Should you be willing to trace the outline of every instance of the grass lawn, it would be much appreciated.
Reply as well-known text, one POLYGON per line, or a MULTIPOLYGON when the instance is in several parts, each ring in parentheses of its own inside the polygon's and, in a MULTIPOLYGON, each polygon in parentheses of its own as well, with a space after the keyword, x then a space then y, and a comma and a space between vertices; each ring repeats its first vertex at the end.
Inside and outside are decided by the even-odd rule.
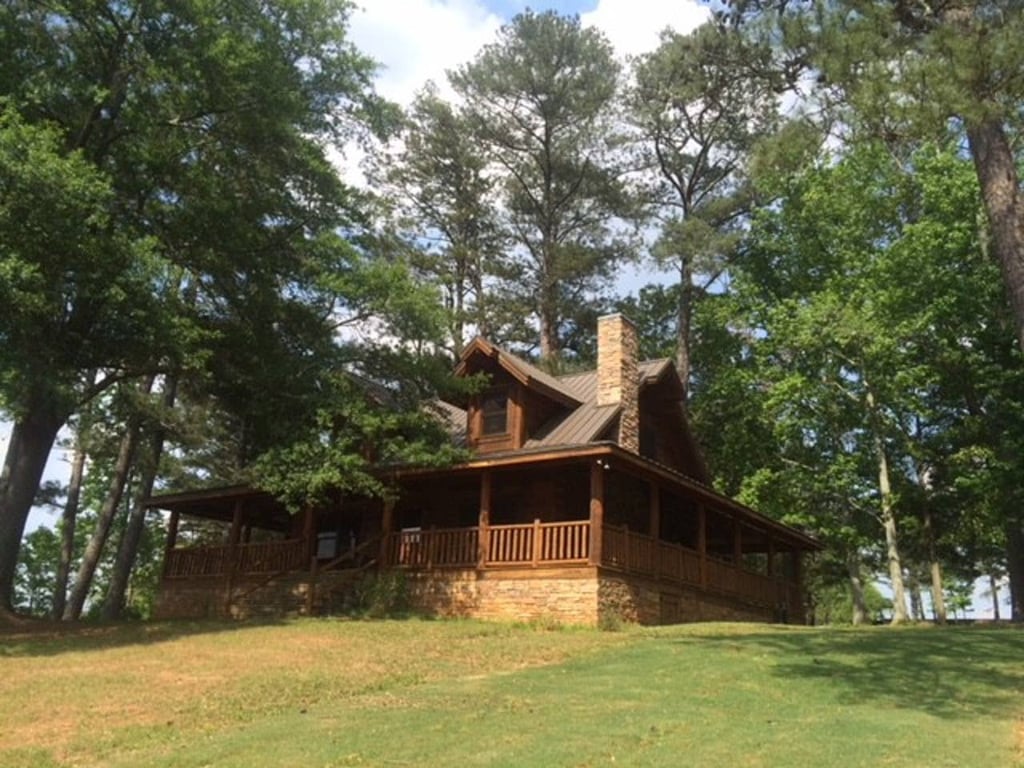
POLYGON ((957 766, 1024 766, 1024 631, 1004 628, 815 629, 723 624, 628 629, 621 632, 422 620, 375 622, 301 620, 273 625, 162 623, 0 635, 0 766, 505 766, 957 766))

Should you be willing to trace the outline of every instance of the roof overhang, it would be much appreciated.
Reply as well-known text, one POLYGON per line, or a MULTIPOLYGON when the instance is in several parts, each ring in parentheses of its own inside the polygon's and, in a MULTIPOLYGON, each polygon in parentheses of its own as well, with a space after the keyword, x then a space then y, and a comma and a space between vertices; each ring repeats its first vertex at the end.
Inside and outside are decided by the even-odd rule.
POLYGON ((587 460, 608 461, 608 468, 613 467, 643 478, 684 490, 701 502, 731 513, 750 527, 796 544, 802 549, 820 551, 824 547, 817 539, 769 517, 718 492, 701 482, 661 464, 626 450, 611 441, 553 448, 522 449, 513 452, 488 454, 462 463, 441 468, 431 467, 394 467, 389 473, 396 479, 419 476, 425 477, 449 473, 471 473, 489 469, 517 468, 543 464, 572 463, 587 460))
MULTIPOLYGON (((753 509, 715 491, 703 483, 656 462, 628 451, 611 441, 551 448, 522 449, 512 452, 488 454, 445 467, 397 466, 378 469, 378 475, 398 480, 420 477, 426 478, 449 474, 472 474, 491 469, 511 469, 542 465, 553 465, 595 461, 606 463, 606 468, 613 468, 673 488, 686 491, 688 495, 719 510, 730 513, 749 527, 803 550, 820 551, 824 547, 817 539, 760 513, 753 509)), ((209 489, 158 495, 146 500, 144 506, 230 522, 237 504, 242 503, 247 518, 279 527, 288 514, 283 505, 267 493, 242 484, 209 489)))
POLYGON ((556 378, 547 374, 528 363, 477 336, 467 345, 455 370, 455 376, 465 376, 471 374, 471 362, 474 356, 481 355, 494 362, 504 371, 526 388, 568 408, 575 408, 582 404, 580 400, 560 386, 556 378))

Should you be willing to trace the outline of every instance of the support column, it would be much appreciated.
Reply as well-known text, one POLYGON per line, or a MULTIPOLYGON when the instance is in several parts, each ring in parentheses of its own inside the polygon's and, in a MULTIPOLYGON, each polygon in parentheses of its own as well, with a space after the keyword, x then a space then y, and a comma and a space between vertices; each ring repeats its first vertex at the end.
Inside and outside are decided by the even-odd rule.
POLYGON ((743 553, 742 540, 742 524, 735 516, 733 519, 733 560, 734 566, 738 568, 742 567, 742 557, 743 553))
POLYGON ((776 554, 775 549, 775 543, 773 537, 768 533, 767 542, 767 567, 766 569, 767 575, 771 577, 775 575, 775 558, 776 554))
POLYGON ((388 547, 390 537, 393 531, 394 519, 394 501, 391 499, 384 499, 383 504, 381 527, 381 537, 379 559, 379 566, 386 566, 390 565, 388 555, 388 547))
POLYGON ((239 498, 235 503, 232 515, 232 521, 228 537, 228 561, 226 571, 225 608, 225 615, 231 617, 231 610, 233 602, 233 588, 237 569, 238 549, 241 532, 243 516, 243 501, 239 498))
POLYGON ((231 526, 229 532, 228 541, 228 545, 233 554, 236 551, 239 544, 242 526, 243 512, 243 504, 241 500, 237 500, 233 509, 231 526))
POLYGON ((303 537, 306 548, 306 556, 310 559, 315 558, 317 545, 316 538, 316 514, 312 505, 307 504, 304 511, 303 528, 303 537))
POLYGON ((596 566, 601 564, 602 553, 605 491, 605 468, 601 461, 596 461, 591 464, 590 481, 590 495, 589 518, 590 527, 589 558, 590 564, 596 566))
POLYGON ((493 495, 492 472, 485 471, 481 474, 478 531, 478 568, 484 568, 489 558, 489 530, 493 495))
POLYGON ((705 589, 708 585, 707 541, 707 520, 706 509, 703 504, 697 504, 698 522, 698 546, 699 568, 699 578, 701 586, 705 589))
POLYGON ((168 569, 171 556, 171 552, 175 549, 179 527, 180 513, 177 509, 171 511, 168 524, 168 529, 164 555, 163 572, 163 578, 167 578, 168 569))
POLYGON ((656 483, 652 481, 649 485, 649 520, 648 533, 656 540, 660 539, 660 486, 656 483))
POLYGON ((802 552, 794 548, 791 553, 793 570, 793 583, 795 587, 794 591, 797 604, 789 606, 790 614, 797 621, 802 624, 807 622, 807 618, 804 610, 805 601, 804 588, 802 576, 802 552))

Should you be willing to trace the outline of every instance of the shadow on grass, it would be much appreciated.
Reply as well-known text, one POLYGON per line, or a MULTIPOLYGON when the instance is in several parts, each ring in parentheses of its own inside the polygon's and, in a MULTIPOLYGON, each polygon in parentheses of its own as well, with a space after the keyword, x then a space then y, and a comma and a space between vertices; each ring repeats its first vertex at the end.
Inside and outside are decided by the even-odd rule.
POLYGON ((247 621, 209 620, 185 620, 94 622, 69 623, 48 621, 31 622, 0 630, 0 657, 26 657, 53 656, 69 652, 98 651, 125 646, 155 644, 190 636, 239 631, 256 626, 272 626, 286 623, 280 620, 267 619, 247 621))
MULTIPOLYGON (((98 651, 125 646, 157 644, 191 636, 238 632, 249 628, 281 626, 291 623, 297 619, 265 617, 257 619, 240 620, 216 619, 96 622, 87 621, 72 623, 38 619, 26 619, 13 626, 0 626, 0 657, 34 657, 53 656, 69 652, 98 651)), ((432 620, 436 617, 409 611, 394 611, 379 615, 364 613, 342 613, 300 620, 344 622, 432 620)))
POLYGON ((1015 628, 935 627, 880 628, 758 631, 736 635, 710 633, 681 641, 696 644, 714 643, 739 653, 761 652, 777 657, 773 672, 783 686, 787 681, 805 680, 830 687, 841 705, 867 704, 918 710, 936 717, 953 719, 967 716, 1019 714, 1024 704, 1024 631, 1015 628))

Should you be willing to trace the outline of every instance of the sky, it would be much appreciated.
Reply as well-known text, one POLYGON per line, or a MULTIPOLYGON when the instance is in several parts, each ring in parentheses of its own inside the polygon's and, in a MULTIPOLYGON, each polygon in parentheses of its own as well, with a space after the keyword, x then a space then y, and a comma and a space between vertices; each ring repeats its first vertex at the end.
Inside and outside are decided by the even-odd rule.
POLYGON ((444 86, 445 71, 470 61, 483 46, 492 41, 501 25, 529 6, 534 11, 554 10, 564 14, 578 14, 584 27, 597 27, 606 35, 620 56, 634 55, 653 50, 663 29, 670 27, 681 33, 689 32, 708 17, 708 9, 694 0, 597 0, 556 3, 527 3, 512 0, 356 0, 361 8, 352 14, 349 35, 358 48, 382 65, 376 85, 380 95, 405 105, 428 79, 444 86))

